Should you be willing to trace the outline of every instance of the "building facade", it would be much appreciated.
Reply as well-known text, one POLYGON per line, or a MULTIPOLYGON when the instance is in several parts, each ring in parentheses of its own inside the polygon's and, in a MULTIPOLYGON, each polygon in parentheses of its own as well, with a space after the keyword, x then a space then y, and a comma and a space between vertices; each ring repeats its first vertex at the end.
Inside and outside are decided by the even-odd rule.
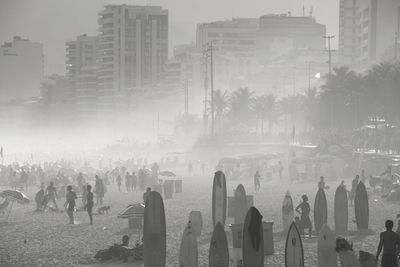
POLYGON ((6 42, 0 46, 0 102, 6 102, 18 98, 25 99, 38 96, 43 77, 44 70, 43 65, 43 45, 39 43, 31 42, 27 39, 23 39, 19 36, 15 36, 12 42, 6 42))
POLYGON ((202 23, 197 25, 196 38, 196 45, 197 49, 202 50, 207 49, 208 45, 212 42, 215 51, 222 53, 233 53, 238 56, 243 57, 252 57, 255 55, 256 35, 259 24, 259 20, 256 18, 233 18, 232 20, 220 21, 208 23, 202 23))
POLYGON ((155 86, 162 80, 164 73, 164 65, 168 57, 168 11, 157 6, 106 5, 104 10, 99 13, 100 18, 98 19, 99 29, 99 59, 98 82, 99 86, 98 91, 98 97, 99 111, 105 115, 110 114, 116 111, 116 107, 120 107, 124 106, 123 100, 127 94, 155 86))
POLYGON ((398 34, 400 27, 400 1, 396 0, 387 0, 383 1, 373 0, 341 0, 341 4, 340 21, 343 21, 340 33, 339 49, 341 56, 341 64, 359 71, 364 71, 373 65, 381 61, 394 60, 398 55, 398 34), (351 19, 354 23, 348 23, 351 19))
POLYGON ((357 57, 357 53, 358 39, 357 35, 358 13, 358 0, 340 0, 339 23, 339 62, 343 65, 351 67, 354 67, 357 57))
POLYGON ((285 14, 279 15, 266 15, 260 17, 260 27, 258 32, 257 47, 257 56, 262 60, 273 60, 283 55, 289 55, 293 50, 323 51, 326 47, 324 38, 322 37, 326 35, 326 26, 316 22, 315 18, 308 16, 304 16, 298 17, 285 14))
POLYGON ((70 115, 79 122, 86 122, 96 120, 97 110, 97 52, 98 40, 96 36, 80 35, 76 40, 67 42, 66 45, 66 75, 69 83, 70 91, 68 96, 69 110, 70 115))

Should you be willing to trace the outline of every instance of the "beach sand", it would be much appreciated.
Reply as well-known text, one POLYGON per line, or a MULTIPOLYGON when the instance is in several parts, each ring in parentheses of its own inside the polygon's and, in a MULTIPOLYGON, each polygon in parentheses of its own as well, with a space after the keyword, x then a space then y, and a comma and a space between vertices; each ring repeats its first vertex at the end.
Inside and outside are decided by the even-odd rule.
MULTIPOLYGON (((110 215, 94 215, 94 225, 89 225, 89 220, 86 212, 75 212, 77 225, 68 225, 68 218, 66 212, 32 212, 35 208, 34 198, 37 188, 30 188, 27 194, 32 200, 30 204, 25 206, 15 203, 7 223, 5 221, 6 214, 0 214, 0 266, 142 266, 142 264, 123 263, 118 261, 99 262, 93 258, 98 250, 107 248, 115 243, 120 243, 123 234, 125 234, 128 223, 126 219, 118 219, 117 215, 126 205, 141 201, 143 192, 123 193, 118 192, 113 184, 108 190, 104 200, 104 205, 111 205, 110 215)), ((212 176, 206 177, 196 177, 184 178, 183 193, 175 194, 173 198, 164 201, 167 225, 167 266, 178 266, 179 251, 181 236, 191 210, 200 210, 203 217, 203 227, 202 234, 199 238, 199 267, 208 266, 208 251, 212 232, 211 203, 212 176)), ((247 194, 254 195, 254 203, 263 216, 264 221, 273 222, 275 255, 265 257, 265 266, 284 266, 284 257, 285 237, 278 233, 282 231, 281 206, 286 191, 290 190, 295 206, 300 202, 302 193, 308 194, 312 208, 317 190, 317 183, 290 183, 283 181, 262 182, 260 192, 254 194, 252 180, 245 181, 227 181, 228 195, 232 195, 233 190, 240 183, 244 184, 247 194)), ((354 222, 354 207, 349 206, 349 233, 346 237, 354 243, 353 247, 358 257, 358 251, 362 250, 375 254, 379 237, 379 232, 384 230, 384 221, 389 218, 394 220, 399 211, 399 204, 382 200, 380 196, 370 193, 369 199, 370 209, 370 230, 361 233, 356 231, 356 226, 354 222)), ((317 267, 317 238, 303 240, 305 259, 305 266, 317 267)), ((326 192, 328 203, 328 225, 334 229, 333 206, 334 192, 340 181, 326 181, 331 188, 326 192)), ((226 226, 226 231, 231 248, 232 246, 232 237, 230 229, 226 226)), ((138 233, 131 235, 131 247, 138 236, 138 233)), ((58 205, 62 208, 65 198, 58 199, 58 205)), ((227 218, 227 224, 233 223, 232 218, 227 218)), ((81 200, 77 199, 77 207, 81 206, 81 200)), ((346 180, 347 186, 351 184, 351 180, 346 180)), ((398 224, 395 220, 395 229, 398 224)), ((94 211, 98 210, 96 205, 94 211)))

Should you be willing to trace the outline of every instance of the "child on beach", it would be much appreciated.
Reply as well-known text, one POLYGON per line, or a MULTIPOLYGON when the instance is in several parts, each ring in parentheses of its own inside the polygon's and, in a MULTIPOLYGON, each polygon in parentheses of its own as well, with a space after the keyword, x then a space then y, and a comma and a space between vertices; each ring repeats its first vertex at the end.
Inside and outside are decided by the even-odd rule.
POLYGON ((93 225, 93 223, 92 210, 94 205, 93 198, 93 193, 91 191, 92 188, 91 185, 87 185, 87 189, 86 198, 87 199, 86 204, 86 209, 88 213, 90 220, 90 224, 93 225))
POLYGON ((301 226, 301 230, 303 235, 304 235, 304 231, 305 229, 309 229, 309 236, 311 239, 312 229, 312 224, 309 215, 311 210, 308 202, 308 198, 307 195, 303 194, 302 199, 303 201, 297 206, 295 210, 301 215, 301 220, 300 218, 301 226))
POLYGON ((77 196, 75 192, 73 191, 72 190, 72 186, 70 185, 67 186, 66 201, 64 205, 67 209, 67 213, 70 219, 69 224, 74 224, 74 218, 73 214, 75 207, 75 199, 77 199, 77 196))

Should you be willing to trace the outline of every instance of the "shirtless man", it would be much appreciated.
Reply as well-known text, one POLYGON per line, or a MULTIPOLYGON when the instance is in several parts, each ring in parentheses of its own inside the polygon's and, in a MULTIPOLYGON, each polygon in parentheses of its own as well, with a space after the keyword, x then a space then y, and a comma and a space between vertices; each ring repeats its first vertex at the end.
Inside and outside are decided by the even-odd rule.
POLYGON ((400 247, 400 236, 396 234, 396 233, 392 231, 393 227, 393 221, 388 219, 385 223, 386 231, 381 233, 380 236, 380 240, 376 256, 377 261, 378 259, 383 247, 383 253, 381 262, 381 266, 384 267, 396 267, 397 265, 397 252, 400 247))

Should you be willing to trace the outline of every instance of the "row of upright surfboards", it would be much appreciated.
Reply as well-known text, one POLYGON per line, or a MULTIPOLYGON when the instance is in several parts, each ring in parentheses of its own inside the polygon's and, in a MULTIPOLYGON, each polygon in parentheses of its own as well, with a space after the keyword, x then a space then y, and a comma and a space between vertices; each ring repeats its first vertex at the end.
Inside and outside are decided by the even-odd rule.
MULTIPOLYGON (((226 217, 226 182, 224 172, 218 171, 214 176, 212 200, 212 212, 214 228, 210 246, 209 259, 209 267, 222 267, 229 266, 229 259, 228 244, 224 228, 226 217)), ((242 267, 259 267, 264 266, 264 244, 262 216, 256 207, 250 207, 247 212, 244 221, 242 236, 242 267)), ((285 248, 285 266, 290 267, 304 267, 304 257, 301 237, 292 217, 292 222, 288 229, 285 248)), ((243 191, 239 184, 237 191, 243 191)))
MULTIPOLYGON (((166 221, 163 201, 161 195, 154 190, 147 198, 145 207, 143 235, 144 251, 144 267, 162 267, 166 265, 166 221)), ((212 195, 212 218, 214 228, 210 244, 209 257, 209 267, 229 267, 229 251, 227 238, 224 228, 227 211, 227 194, 225 174, 219 170, 214 177, 212 195)), ((250 207, 247 212, 244 221, 242 240, 243 267, 258 267, 264 266, 264 248, 262 216, 256 207, 250 207)), ((301 237, 296 225, 293 221, 293 202, 289 193, 285 197, 282 210, 284 227, 287 231, 285 250, 285 267, 304 267, 304 257, 301 237)), ((198 267, 198 255, 197 238, 201 235, 202 223, 201 213, 197 211, 190 212, 188 223, 183 233, 180 250, 179 267, 198 267)), ((347 227, 347 216, 339 219, 339 212, 347 212, 347 192, 338 188, 335 195, 335 218, 338 217, 338 221, 335 220, 336 228, 340 225, 344 228, 345 222, 347 227)), ((329 233, 326 222, 326 199, 323 190, 317 192, 315 207, 318 219, 322 216, 321 227, 318 231, 323 230, 329 233)), ((369 208, 365 209, 365 198, 368 206, 368 199, 366 193, 365 186, 361 185, 356 189, 360 198, 357 202, 357 192, 355 201, 356 209, 356 218, 364 219, 369 208)), ((365 221, 362 221, 361 226, 365 227, 365 221)))
MULTIPOLYGON (((335 232, 342 234, 348 232, 348 222, 349 216, 347 190, 342 186, 338 186, 335 192, 334 203, 334 216, 335 232)), ((358 231, 359 230, 368 229, 369 223, 369 205, 367 192, 364 184, 361 181, 356 188, 354 203, 354 212, 358 231)), ((323 225, 327 223, 328 211, 327 202, 325 193, 323 189, 319 189, 317 192, 314 203, 314 224, 317 234, 321 231, 323 225)), ((284 230, 288 229, 290 224, 293 222, 294 214, 293 202, 289 192, 286 193, 282 207, 282 218, 284 230)))

